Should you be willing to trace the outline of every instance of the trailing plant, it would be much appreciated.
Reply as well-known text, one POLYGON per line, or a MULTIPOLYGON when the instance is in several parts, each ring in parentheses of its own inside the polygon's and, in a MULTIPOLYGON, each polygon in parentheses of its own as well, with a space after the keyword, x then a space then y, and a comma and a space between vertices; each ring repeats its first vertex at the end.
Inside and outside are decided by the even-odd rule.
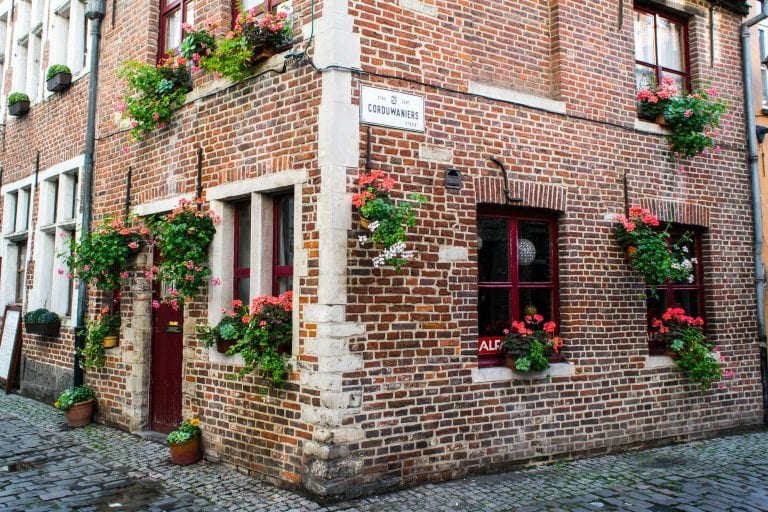
POLYGON ((714 140, 719 134, 720 119, 727 109, 725 103, 719 98, 715 87, 700 88, 690 93, 679 91, 673 78, 664 77, 660 86, 652 84, 638 91, 637 96, 639 116, 652 119, 662 115, 672 130, 672 134, 668 136, 671 151, 676 158, 691 157, 706 153, 711 149, 719 154, 720 148, 714 140))
POLYGON ((100 289, 110 291, 118 287, 122 278, 128 277, 124 269, 129 259, 139 253, 146 243, 147 229, 131 219, 124 221, 119 218, 106 219, 89 233, 81 236, 79 240, 72 239, 69 252, 59 254, 66 262, 72 274, 90 285, 94 285, 100 289))
POLYGON ((131 124, 131 136, 133 140, 141 140, 157 128, 161 128, 169 124, 173 112, 184 104, 187 94, 191 89, 191 77, 186 66, 186 60, 182 57, 169 57, 157 65, 144 64, 134 61, 126 61, 118 71, 118 76, 126 81, 131 92, 128 96, 118 98, 114 106, 131 124))
POLYGON ((172 285, 166 296, 161 299, 175 310, 184 303, 185 298, 190 298, 198 294, 201 287, 205 286, 211 273, 208 267, 208 248, 216 230, 215 226, 220 220, 212 210, 202 211, 199 207, 203 201, 199 197, 193 202, 182 198, 178 207, 168 214, 151 216, 146 219, 160 256, 161 263, 146 275, 147 277, 159 279, 172 285))
POLYGON ((632 206, 629 211, 629 217, 622 215, 617 216, 618 223, 615 228, 615 234, 618 241, 627 252, 633 269, 644 275, 652 296, 656 296, 656 288, 669 280, 676 281, 685 280, 693 283, 693 271, 696 258, 689 258, 687 244, 690 240, 690 236, 687 232, 675 243, 669 244, 669 225, 663 230, 657 230, 660 224, 658 218, 647 209, 637 206, 632 206))
POLYGON ((653 319, 652 326, 655 331, 653 335, 655 339, 663 343, 668 349, 672 351, 674 360, 678 368, 692 381, 700 385, 700 390, 703 395, 714 383, 733 376, 733 372, 723 369, 724 360, 717 347, 709 343, 702 330, 704 323, 700 317, 695 318, 688 316, 682 308, 670 308, 659 318, 653 319))
POLYGON ((61 73, 72 74, 70 68, 63 64, 52 64, 48 69, 46 75, 46 80, 50 80, 54 75, 61 73))
POLYGON ((242 317, 241 322, 247 326, 242 332, 242 336, 228 353, 240 353, 245 362, 245 366, 234 376, 239 379, 259 369, 263 378, 269 380, 274 387, 284 387, 287 375, 285 360, 281 352, 290 344, 292 333, 292 292, 288 291, 277 297, 269 296, 261 296, 253 299, 250 308, 249 314, 242 317))
POLYGON ((119 335, 119 331, 121 323, 119 312, 111 313, 109 307, 104 307, 94 319, 87 322, 85 334, 85 341, 83 347, 77 349, 81 363, 81 367, 85 368, 102 368, 105 363, 105 359, 103 341, 105 337, 119 335))
POLYGON ((167 441, 170 444, 184 444, 200 434, 199 421, 196 417, 191 419, 182 421, 182 422, 176 430, 168 434, 167 441))
POLYGON ((96 397, 95 391, 88 385, 79 386, 70 388, 63 391, 53 405, 59 409, 65 411, 69 409, 72 406, 79 403, 95 399, 96 397))
POLYGON ((22 92, 13 92, 8 96, 7 105, 9 106, 13 104, 17 103, 21 101, 29 101, 28 95, 22 92))
POLYGON ((503 330, 505 335, 502 341, 502 354, 509 358, 515 360, 514 368, 520 372, 539 371, 549 368, 549 359, 559 353, 564 341, 556 334, 557 327, 554 321, 544 322, 544 318, 538 314, 530 316, 525 316, 523 321, 512 321, 512 328, 503 330))
POLYGON ((372 259, 374 266, 391 265, 400 270, 414 255, 414 250, 406 250, 407 234, 407 229, 415 226, 416 222, 414 211, 415 207, 427 201, 424 195, 414 193, 409 196, 410 201, 401 201, 397 203, 391 198, 390 194, 396 184, 393 178, 387 177, 383 171, 374 170, 369 173, 358 175, 358 183, 361 191, 353 196, 353 205, 358 208, 361 218, 368 222, 368 228, 371 237, 361 235, 358 239, 362 245, 371 240, 381 251, 372 259))

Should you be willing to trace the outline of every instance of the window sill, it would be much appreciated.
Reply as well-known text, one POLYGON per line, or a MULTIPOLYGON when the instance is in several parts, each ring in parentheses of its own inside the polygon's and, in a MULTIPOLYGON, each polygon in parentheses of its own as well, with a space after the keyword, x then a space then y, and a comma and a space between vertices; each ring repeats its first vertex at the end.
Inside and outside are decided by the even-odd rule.
POLYGON ((660 368, 675 367, 674 361, 671 357, 662 355, 656 356, 646 355, 645 368, 660 368))
POLYGON ((513 380, 518 381, 526 381, 546 379, 552 377, 567 377, 575 375, 574 364, 569 362, 562 363, 552 363, 548 369, 540 372, 517 372, 505 367, 498 367, 478 368, 472 369, 472 379, 473 383, 482 383, 513 380))
POLYGON ((662 135, 668 135, 672 133, 671 129, 667 127, 664 127, 656 123, 639 119, 636 119, 634 125, 635 130, 647 133, 662 135))
POLYGON ((566 103, 563 101, 541 96, 537 96, 517 91, 513 89, 484 83, 470 81, 468 84, 468 92, 472 94, 488 98, 512 103, 555 113, 566 114, 566 103))

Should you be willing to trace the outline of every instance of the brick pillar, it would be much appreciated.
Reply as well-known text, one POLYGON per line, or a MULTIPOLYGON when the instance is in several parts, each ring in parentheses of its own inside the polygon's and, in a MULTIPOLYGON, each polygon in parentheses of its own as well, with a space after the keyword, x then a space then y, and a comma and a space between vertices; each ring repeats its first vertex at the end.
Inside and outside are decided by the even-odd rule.
MULTIPOLYGON (((363 463, 349 450, 349 444, 363 438, 363 430, 354 423, 354 416, 360 411, 361 391, 360 386, 346 386, 342 374, 361 370, 362 358, 349 352, 349 338, 364 334, 364 326, 345 322, 347 295, 347 242, 351 225, 351 199, 346 186, 347 168, 358 166, 359 130, 358 110, 352 103, 351 73, 343 71, 329 71, 322 74, 323 89, 318 122, 318 160, 321 176, 321 189, 317 199, 317 212, 319 239, 318 303, 306 306, 303 312, 303 323, 317 325, 315 337, 304 340, 304 354, 316 357, 317 363, 301 370, 302 387, 319 393, 319 402, 302 406, 302 418, 314 426, 313 439, 304 444, 305 470, 303 481, 307 490, 322 498, 347 494, 349 478, 360 472, 363 463)), ((360 67, 360 37, 353 33, 353 20, 347 10, 347 0, 325 0, 322 17, 317 21, 315 62, 321 68, 332 64, 348 67, 360 67)))

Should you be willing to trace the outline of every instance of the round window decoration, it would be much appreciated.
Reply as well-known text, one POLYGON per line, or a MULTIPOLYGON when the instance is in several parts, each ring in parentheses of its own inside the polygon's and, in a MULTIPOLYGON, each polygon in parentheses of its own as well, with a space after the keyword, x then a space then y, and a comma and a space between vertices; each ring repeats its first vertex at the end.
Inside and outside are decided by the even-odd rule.
POLYGON ((521 237, 518 241, 518 264, 521 266, 525 266, 529 265, 534 261, 536 254, 536 249, 534 244, 529 240, 521 237))

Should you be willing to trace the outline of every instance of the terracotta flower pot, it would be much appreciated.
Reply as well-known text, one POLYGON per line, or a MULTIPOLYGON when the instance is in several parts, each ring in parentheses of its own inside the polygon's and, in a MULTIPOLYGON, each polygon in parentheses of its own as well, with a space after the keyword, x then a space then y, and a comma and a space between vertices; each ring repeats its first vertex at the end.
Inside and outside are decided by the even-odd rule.
POLYGON ((226 353, 236 342, 232 340, 225 340, 217 336, 216 339, 216 347, 218 352, 222 353, 226 353))
POLYGON ((92 421, 93 408, 94 404, 94 400, 88 400, 88 401, 76 403, 69 407, 65 412, 65 416, 68 427, 75 428, 84 426, 90 424, 92 421))
POLYGON ((200 445, 200 436, 198 434, 185 443, 173 444, 169 444, 171 461, 175 464, 180 465, 188 465, 197 462, 202 456, 200 445))
POLYGON ((669 124, 663 114, 660 114, 656 117, 655 122, 658 124, 662 126, 668 126, 669 124))
POLYGON ((112 336, 107 336, 103 339, 102 343, 104 348, 113 348, 118 346, 119 342, 118 336, 114 335, 110 335, 112 336))
POLYGON ((362 217, 360 217, 360 224, 361 228, 366 229, 369 227, 371 221, 369 219, 362 217))
POLYGON ((517 358, 509 355, 505 355, 505 366, 513 370, 516 370, 516 364, 517 358))
POLYGON ((638 250, 636 246, 629 246, 626 248, 626 252, 627 256, 630 260, 634 258, 638 250))

